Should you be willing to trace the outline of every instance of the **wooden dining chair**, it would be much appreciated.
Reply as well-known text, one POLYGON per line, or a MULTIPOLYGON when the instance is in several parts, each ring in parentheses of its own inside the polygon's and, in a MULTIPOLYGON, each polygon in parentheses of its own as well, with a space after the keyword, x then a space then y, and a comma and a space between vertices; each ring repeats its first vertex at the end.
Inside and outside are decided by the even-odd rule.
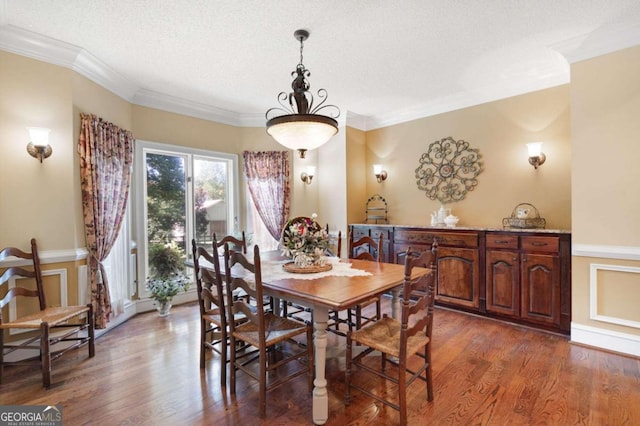
MULTIPOLYGON (((240 239, 233 235, 226 235, 219 240, 218 241, 216 233, 213 233, 213 244, 216 249, 221 257, 223 254, 224 243, 228 243, 231 251, 239 251, 246 255, 247 253, 247 242, 245 234, 245 231, 242 231, 240 239)), ((235 297, 246 297, 241 290, 235 293, 235 297)), ((274 308, 273 304, 274 304, 273 298, 270 297, 268 298, 270 309, 274 308)))
POLYGON ((202 260, 208 261, 210 267, 215 268, 215 263, 219 264, 216 269, 220 270, 218 257, 214 252, 213 256, 205 247, 199 247, 192 238, 192 247, 194 270, 194 276, 196 281, 198 301, 200 313, 200 368, 205 368, 206 352, 211 351, 218 353, 220 357, 220 378, 221 386, 226 386, 228 331, 228 325, 225 306, 222 281, 220 276, 210 269, 203 268, 200 264, 202 260))
MULTIPOLYGON (((70 350, 87 344, 90 358, 95 356, 94 333, 94 317, 92 304, 77 306, 61 306, 51 307, 47 306, 36 239, 31 239, 31 252, 26 252, 14 247, 9 247, 0 251, 0 261, 13 257, 28 261, 33 265, 33 271, 19 266, 13 266, 6 269, 0 277, 0 289, 7 283, 7 291, 0 301, 0 384, 3 376, 4 366, 14 364, 38 364, 42 371, 43 386, 48 389, 51 385, 52 362, 70 350), (3 309, 12 301, 23 306, 34 305, 28 299, 37 301, 38 310, 6 322, 2 315, 3 309), (14 343, 5 343, 4 331, 10 329, 34 332, 27 339, 14 343), (5 362, 6 355, 20 349, 28 361, 5 362), (32 360, 34 352, 40 354, 35 361, 32 360)), ((19 308, 9 307, 17 312, 22 312, 19 308)))
MULTIPOLYGON (((349 239, 349 258, 354 259, 360 259, 372 261, 381 262, 384 256, 383 249, 383 240, 381 232, 377 241, 368 236, 364 236, 354 242, 352 233, 349 239)), ((349 321, 352 321, 352 317, 355 316, 355 328, 358 329, 370 322, 381 319, 381 296, 376 296, 356 306, 355 308, 348 311, 349 321), (365 308, 375 304, 375 313, 372 317, 364 315, 363 311, 365 308)))
MULTIPOLYGON (((360 328, 367 323, 380 319, 381 315, 381 296, 375 296, 350 309, 347 309, 347 318, 342 318, 339 311, 329 311, 330 322, 328 330, 339 335, 346 336, 346 333, 340 330, 340 324, 346 324, 349 331, 360 328), (375 313, 372 315, 366 315, 363 310, 371 305, 375 305, 375 313)), ((382 233, 377 242, 372 238, 368 236, 364 236, 353 242, 353 234, 349 233, 348 257, 351 259, 360 259, 379 262, 383 259, 382 233)))
MULTIPOLYGON (((194 273, 197 289, 198 302, 200 313, 200 368, 206 368, 206 352, 216 352, 220 357, 220 380, 221 386, 226 387, 227 380, 226 375, 229 358, 229 341, 228 337, 229 329, 226 306, 226 293, 222 278, 220 260, 218 254, 209 252, 205 247, 197 245, 196 241, 192 238, 192 246, 194 273)), ((239 352, 239 357, 249 354, 250 348, 239 346, 234 349, 239 352)), ((247 320, 243 314, 238 314, 232 319, 238 324, 247 320)))
MULTIPOLYGON (((342 237, 341 230, 338 230, 337 239, 335 246, 335 251, 331 248, 328 253, 330 256, 341 257, 342 237)), ((331 235, 329 233, 329 224, 327 224, 325 228, 327 235, 331 235)))
POLYGON ((300 375, 307 374, 309 393, 313 385, 313 360, 312 327, 307 324, 277 315, 265 309, 259 247, 254 245, 253 262, 249 261, 245 255, 239 252, 231 252, 227 243, 224 247, 225 280, 227 292, 227 308, 229 318, 241 312, 249 320, 241 324, 230 323, 230 346, 234 347, 239 341, 257 347, 260 355, 249 360, 238 360, 234 351, 231 352, 230 390, 233 395, 236 389, 236 371, 240 370, 259 382, 259 416, 264 419, 266 412, 266 393, 300 375), (235 300, 232 296, 233 292, 241 287, 251 298, 253 303, 241 298, 235 300), (294 340, 299 336, 303 336, 307 339, 303 342, 294 340), (292 363, 300 363, 297 367, 292 363))
POLYGON ((351 401, 351 389, 357 389, 370 397, 399 411, 401 425, 407 425, 407 387, 417 379, 426 382, 427 401, 433 401, 433 390, 431 352, 435 288, 437 277, 437 249, 434 242, 431 251, 421 252, 417 257, 410 255, 408 249, 405 261, 401 319, 389 318, 386 314, 380 320, 348 333, 347 338, 345 385, 345 404, 349 405, 351 401), (380 387, 376 381, 362 380, 363 375, 354 376, 354 366, 358 367, 359 372, 366 372, 397 384, 397 392, 384 386, 380 387), (365 358, 373 354, 381 358, 379 370, 374 364, 365 361, 365 358), (428 268, 428 272, 415 278, 412 275, 415 267, 428 268), (352 349, 354 343, 367 347, 354 357, 352 349), (409 360, 415 358, 421 359, 421 365, 412 361, 409 369, 409 360), (388 364, 395 366, 393 375, 387 371, 388 364), (378 392, 371 388, 385 389, 385 392, 378 392), (396 399, 389 398, 394 394, 398 395, 396 399))
POLYGON ((225 243, 228 243, 232 250, 240 250, 243 254, 247 254, 247 242, 245 234, 245 231, 242 231, 240 239, 233 235, 226 235, 218 240, 216 233, 213 233, 213 239, 215 248, 218 249, 220 255, 224 254, 222 251, 225 243))

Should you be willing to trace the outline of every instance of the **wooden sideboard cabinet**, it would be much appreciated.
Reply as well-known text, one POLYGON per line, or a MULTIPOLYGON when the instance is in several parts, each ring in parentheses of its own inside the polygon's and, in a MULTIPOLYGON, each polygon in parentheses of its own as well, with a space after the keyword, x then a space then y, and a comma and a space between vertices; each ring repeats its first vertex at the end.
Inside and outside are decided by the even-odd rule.
MULTIPOLYGON (((392 253, 393 249, 393 228, 388 226, 379 226, 371 225, 361 226, 355 225, 350 227, 350 231, 353 235, 353 240, 355 241, 367 235, 377 241, 381 234, 382 235, 383 243, 382 242, 383 250, 382 262, 392 263, 393 255, 392 253)), ((348 239, 347 242, 347 248, 344 256, 348 258, 348 239)), ((371 253, 375 256, 377 253, 371 253)))
POLYGON ((438 241, 438 278, 436 302, 440 305, 549 330, 568 334, 570 330, 571 314, 571 236, 569 232, 557 231, 515 230, 461 228, 408 227, 388 225, 351 225, 355 237, 365 235, 377 236, 382 232, 385 239, 385 262, 403 263, 407 248, 418 251, 430 249, 434 239, 438 241))
POLYGON ((518 235, 496 232, 488 232, 486 236, 486 306, 487 312, 505 315, 525 321, 568 331, 570 319, 570 283, 568 239, 558 235, 518 235))
POLYGON ((478 241, 478 234, 474 232, 437 232, 418 229, 403 229, 395 228, 394 233, 395 263, 404 263, 404 252, 409 248, 419 251, 430 250, 434 239, 438 241, 438 278, 436 292, 436 300, 440 303, 468 308, 475 311, 480 308, 480 275, 478 241))

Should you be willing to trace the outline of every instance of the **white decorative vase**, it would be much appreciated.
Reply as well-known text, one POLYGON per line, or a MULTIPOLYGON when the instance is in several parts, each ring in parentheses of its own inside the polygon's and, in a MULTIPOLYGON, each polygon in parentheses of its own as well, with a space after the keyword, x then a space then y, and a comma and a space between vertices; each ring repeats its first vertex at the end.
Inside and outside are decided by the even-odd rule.
POLYGON ((159 316, 164 317, 168 316, 170 312, 170 310, 172 306, 171 302, 167 301, 168 302, 158 302, 157 309, 159 316))

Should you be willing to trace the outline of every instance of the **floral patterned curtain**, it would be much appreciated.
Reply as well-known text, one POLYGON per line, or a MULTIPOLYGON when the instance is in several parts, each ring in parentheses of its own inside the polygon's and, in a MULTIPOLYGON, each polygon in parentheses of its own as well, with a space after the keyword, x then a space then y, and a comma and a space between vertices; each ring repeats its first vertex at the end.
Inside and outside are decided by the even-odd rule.
POLYGON ((270 151, 254 152, 244 151, 243 155, 244 163, 244 174, 247 180, 250 193, 255 206, 261 218, 269 232, 275 240, 280 240, 282 230, 287 222, 290 211, 290 185, 289 181, 290 171, 288 151, 270 151))
POLYGON ((108 255, 118 235, 125 212, 131 182, 134 138, 131 132, 124 130, 93 115, 81 114, 81 127, 78 148, 80 159, 80 173, 86 241, 88 252, 89 282, 91 290, 91 300, 94 306, 96 328, 105 328, 111 313, 111 306, 106 273, 102 263, 108 255))

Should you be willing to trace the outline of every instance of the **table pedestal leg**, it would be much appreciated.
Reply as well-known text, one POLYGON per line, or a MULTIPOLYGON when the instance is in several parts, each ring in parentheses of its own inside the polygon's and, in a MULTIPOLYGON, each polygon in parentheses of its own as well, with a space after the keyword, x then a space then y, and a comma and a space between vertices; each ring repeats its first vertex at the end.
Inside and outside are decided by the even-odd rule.
POLYGON ((327 382, 325 374, 327 339, 327 332, 326 332, 328 317, 328 308, 314 307, 313 315, 314 324, 315 375, 312 405, 313 403, 313 420, 314 424, 323 425, 328 419, 328 401, 327 382))
POLYGON ((401 287, 397 287, 391 290, 392 298, 391 304, 392 312, 392 317, 396 319, 400 319, 401 308, 400 299, 399 295, 401 290, 401 287))

